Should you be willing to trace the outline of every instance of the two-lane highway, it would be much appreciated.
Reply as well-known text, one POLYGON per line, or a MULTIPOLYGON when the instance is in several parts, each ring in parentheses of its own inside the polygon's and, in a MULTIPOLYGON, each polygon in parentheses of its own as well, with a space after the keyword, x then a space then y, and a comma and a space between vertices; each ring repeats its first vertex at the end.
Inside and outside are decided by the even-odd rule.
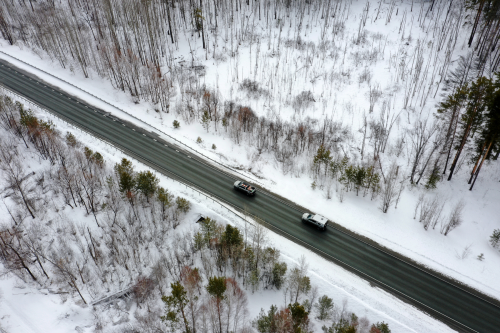
POLYGON ((459 331, 496 332, 500 331, 500 309, 498 302, 465 287, 461 287, 450 279, 435 276, 430 272, 411 264, 332 226, 325 232, 321 232, 301 222, 302 209, 289 202, 277 198, 264 191, 259 191, 255 197, 247 197, 243 194, 232 190, 235 177, 210 164, 206 163, 134 124, 112 117, 105 112, 97 109, 21 70, 4 61, 0 61, 0 84, 34 102, 56 115, 105 140, 160 172, 191 185, 241 210, 246 206, 251 214, 265 221, 271 229, 299 243, 368 280, 375 285, 394 294, 446 323, 459 331))

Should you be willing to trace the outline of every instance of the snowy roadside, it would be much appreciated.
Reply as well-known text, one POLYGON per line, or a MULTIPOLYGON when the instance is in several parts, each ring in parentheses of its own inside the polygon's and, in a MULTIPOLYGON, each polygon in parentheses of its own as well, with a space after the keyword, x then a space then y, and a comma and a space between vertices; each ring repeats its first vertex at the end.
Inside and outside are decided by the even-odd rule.
MULTIPOLYGON (((319 295, 327 295, 333 299, 334 303, 372 321, 384 321, 389 323, 392 332, 453 332, 447 326, 383 291, 371 285, 367 282, 290 241, 272 233, 267 234, 269 245, 278 247, 287 265, 293 267, 301 255, 306 255, 309 265, 308 274, 311 278, 312 285, 318 287, 319 295)), ((30 333, 35 332, 66 332, 70 331, 89 332, 93 322, 91 306, 84 307, 75 303, 74 299, 55 294, 47 290, 28 287, 15 281, 12 276, 0 281, 0 289, 3 295, 0 301, 0 310, 3 328, 10 332, 30 333)), ((230 223, 244 230, 244 220, 236 214, 222 207, 214 201, 188 189, 184 185, 160 175, 161 184, 173 193, 189 198, 193 203, 193 209, 183 222, 184 228, 193 228, 188 223, 192 222, 193 216, 199 213, 225 223, 230 223)), ((108 163, 115 163, 126 157, 114 148, 79 130, 46 112, 41 112, 42 118, 51 119, 59 130, 63 132, 70 131, 82 142, 92 149, 101 152, 108 163)), ((271 304, 282 304, 284 294, 280 291, 262 290, 254 294, 248 293, 250 308, 250 318, 255 318, 259 313, 261 308, 268 309, 271 304)), ((74 216, 78 221, 92 223, 92 216, 74 216)), ((138 171, 148 169, 138 161, 134 161, 138 171)), ((322 323, 314 320, 315 332, 319 332, 322 323)), ((2 215, 6 213, 1 206, 2 215)))
MULTIPOLYGON (((405 190, 397 208, 384 215, 378 208, 378 203, 351 194, 343 203, 333 200, 328 200, 310 189, 308 178, 293 178, 293 181, 271 165, 265 163, 264 179, 258 180, 268 189, 326 216, 345 227, 429 267, 494 297, 500 300, 500 290, 495 280, 500 272, 500 255, 486 242, 492 230, 498 222, 494 207, 496 202, 500 201, 500 185, 486 181, 495 174, 495 170, 490 170, 490 176, 485 171, 474 192, 470 192, 459 186, 458 181, 463 182, 467 176, 463 173, 456 176, 454 183, 442 182, 436 191, 437 195, 447 198, 453 202, 460 198, 465 199, 468 204, 465 214, 466 223, 445 238, 435 230, 425 231, 413 217, 419 190, 405 190), (485 261, 474 260, 481 252, 487 257, 485 261)), ((255 179, 255 175, 245 171, 245 165, 249 165, 251 158, 242 146, 234 145, 225 138, 212 133, 204 133, 200 124, 184 125, 174 130, 170 123, 176 117, 171 113, 162 115, 150 110, 144 105, 132 103, 129 96, 112 88, 109 83, 98 77, 83 79, 80 74, 71 74, 59 68, 53 68, 48 61, 42 59, 27 50, 5 46, 5 42, 1 42, 3 51, 17 57, 66 81, 70 81, 88 93, 19 61, 13 59, 0 53, 0 56, 25 70, 33 73, 49 83, 58 87, 116 116, 145 127, 144 123, 149 123, 152 129, 162 130, 189 147, 233 169, 237 166, 249 179, 255 179), (195 142, 195 138, 200 134, 204 134, 205 142, 216 142, 218 153, 195 142), (127 113, 142 114, 140 121, 127 113), (99 99, 107 100, 116 107, 111 106, 99 99)), ((168 141, 170 137, 162 136, 168 141)))

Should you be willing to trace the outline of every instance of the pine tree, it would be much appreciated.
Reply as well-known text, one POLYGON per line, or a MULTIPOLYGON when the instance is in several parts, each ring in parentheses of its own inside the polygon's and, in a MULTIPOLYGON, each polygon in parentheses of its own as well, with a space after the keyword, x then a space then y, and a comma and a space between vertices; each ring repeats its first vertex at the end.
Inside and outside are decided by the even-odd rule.
POLYGON ((317 318, 321 320, 325 320, 330 319, 330 318, 332 314, 332 310, 334 309, 334 305, 333 300, 326 295, 325 295, 321 297, 320 297, 317 304, 315 306, 318 312, 318 314, 317 318))
POLYGON ((169 323, 173 329, 180 329, 182 325, 180 323, 178 316, 180 314, 185 328, 185 332, 189 333, 192 331, 185 314, 185 309, 188 303, 188 300, 186 296, 187 293, 184 288, 179 281, 171 284, 172 291, 171 292, 171 296, 162 296, 162 300, 165 304, 165 316, 160 317, 162 320, 169 323))
POLYGON ((300 303, 295 302, 294 304, 289 304, 288 309, 290 310, 292 317, 293 324, 293 328, 294 332, 308 332, 309 321, 308 317, 309 313, 305 310, 304 306, 299 304, 300 303))
POLYGON ((443 170, 443 174, 445 174, 447 169, 449 160, 454 143, 458 125, 459 118, 461 113, 467 102, 468 87, 467 83, 457 89, 454 93, 446 97, 445 101, 441 102, 438 111, 437 109, 438 114, 443 115, 440 117, 447 115, 449 124, 447 130, 445 138, 445 142, 443 148, 445 152, 447 149, 447 155, 445 165, 443 170))
POLYGON ((223 234, 222 235, 221 242, 221 246, 227 250, 229 254, 229 258, 233 256, 233 249, 240 247, 243 243, 243 238, 239 229, 228 224, 223 234))
POLYGON ((132 162, 124 158, 123 158, 120 164, 116 163, 114 169, 115 173, 119 180, 119 190, 128 197, 131 198, 132 191, 135 187, 135 183, 134 170, 132 162))
POLYGON ((226 277, 210 277, 206 289, 215 302, 218 318, 219 328, 219 332, 223 332, 222 327, 222 306, 221 304, 225 297, 224 295, 226 290, 226 277))
POLYGON ((279 263, 280 262, 276 263, 275 262, 272 272, 271 284, 279 290, 283 285, 285 282, 285 277, 287 269, 287 264, 283 262, 279 263))
POLYGON ((325 171, 325 177, 329 166, 332 159, 331 153, 329 149, 327 149, 322 145, 318 148, 317 153, 314 157, 313 162, 317 169, 316 169, 318 174, 321 168, 321 165, 324 165, 325 171))
POLYGON ((448 180, 451 180, 452 176, 464 147, 472 132, 473 132, 479 127, 482 122, 483 114, 486 108, 487 101, 490 97, 492 88, 492 80, 482 77, 472 83, 467 92, 467 102, 466 109, 461 118, 461 137, 462 137, 450 169, 448 180))
POLYGON ((493 248, 498 249, 500 246, 500 229, 495 229, 490 237, 490 243, 493 248))
POLYGON ((358 197, 359 191, 359 189, 364 186, 367 175, 367 170, 363 167, 361 166, 355 167, 354 182, 356 190, 356 194, 358 197))
POLYGON ((435 189, 436 187, 437 182, 440 180, 440 173, 437 165, 435 165, 429 176, 425 185, 425 188, 428 189, 435 189))
POLYGON ((68 132, 67 131, 66 137, 65 137, 67 145, 71 147, 76 148, 78 144, 78 142, 74 135, 72 133, 68 132))
POLYGON ((161 205, 162 215, 162 216, 165 220, 165 214, 168 208, 170 208, 173 204, 173 200, 174 196, 168 192, 169 191, 162 187, 157 188, 157 198, 161 205))
POLYGON ((259 315, 256 319, 252 324, 253 327, 256 328, 259 333, 265 333, 276 332, 276 317, 278 310, 275 305, 272 305, 267 313, 262 308, 259 315))
POLYGON ((500 74, 497 74, 496 82, 491 86, 492 90, 486 99, 485 105, 484 107, 486 111, 482 117, 479 131, 480 132, 476 139, 476 162, 471 174, 469 181, 471 191, 478 176, 482 166, 485 160, 489 160, 493 155, 493 159, 497 159, 500 152, 500 74))
POLYGON ((205 110, 201 118, 201 123, 204 129, 208 132, 210 125, 210 116, 208 112, 208 111, 205 110))
POLYGON ((148 171, 142 171, 138 173, 135 182, 135 188, 145 196, 148 203, 150 198, 156 191, 159 183, 159 179, 151 171, 147 170, 148 171))
POLYGON ((377 328, 380 333, 391 333, 391 331, 388 324, 384 322, 378 322, 376 323, 371 326, 377 328))

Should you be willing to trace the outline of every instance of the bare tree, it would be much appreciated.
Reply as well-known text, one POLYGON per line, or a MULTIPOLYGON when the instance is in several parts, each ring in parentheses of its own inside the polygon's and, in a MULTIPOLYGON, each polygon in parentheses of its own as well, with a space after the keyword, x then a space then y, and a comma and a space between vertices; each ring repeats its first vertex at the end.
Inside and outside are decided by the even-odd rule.
POLYGON ((7 145, 7 144, 0 146, 0 171, 2 171, 2 175, 7 184, 6 188, 8 191, 6 195, 11 197, 15 200, 22 202, 24 206, 34 220, 35 217, 36 208, 35 204, 37 199, 35 195, 36 194, 35 190, 36 184, 33 179, 35 173, 26 171, 20 159, 20 155, 13 144, 7 145))
MULTIPOLYGON (((414 127, 410 132, 410 138, 412 145, 412 160, 410 177, 410 181, 413 185, 415 182, 414 178, 421 164, 422 159, 426 152, 427 146, 431 138, 434 134, 438 128, 436 123, 428 124, 430 118, 423 120, 419 119, 414 123, 414 127)), ((433 151, 437 150, 437 145, 436 145, 433 151)))
POLYGON ((428 197, 423 200, 420 210, 419 219, 423 226, 426 231, 430 226, 434 229, 440 220, 442 212, 444 208, 446 201, 441 199, 436 195, 430 198, 428 197))
POLYGON ((456 203, 452 209, 450 214, 447 220, 444 221, 441 225, 441 233, 445 235, 445 236, 454 229, 462 224, 463 220, 462 214, 465 207, 465 203, 462 198, 461 200, 460 200, 456 203))
POLYGON ((391 164, 388 175, 384 179, 382 186, 381 194, 382 202, 380 208, 383 213, 388 213, 387 212, 390 207, 395 201, 398 195, 397 185, 398 183, 398 176, 399 166, 395 162, 391 164))

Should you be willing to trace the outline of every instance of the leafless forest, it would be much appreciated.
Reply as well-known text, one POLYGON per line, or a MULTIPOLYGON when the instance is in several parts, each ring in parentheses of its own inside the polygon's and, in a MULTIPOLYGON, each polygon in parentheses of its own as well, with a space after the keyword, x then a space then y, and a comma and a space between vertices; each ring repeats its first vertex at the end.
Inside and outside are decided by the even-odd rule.
MULTIPOLYGON (((398 1, 363 2, 361 13, 353 15, 354 1, 230 0, 140 0, 0 0, 0 32, 4 41, 27 48, 67 69, 90 78, 98 75, 109 80, 116 89, 129 93, 135 103, 150 103, 160 115, 175 114, 180 125, 198 122, 208 131, 228 138, 236 144, 255 148, 253 172, 259 174, 259 161, 268 160, 289 177, 311 177, 311 186, 327 198, 343 201, 347 192, 378 201, 384 214, 397 205, 403 190, 417 186, 430 190, 418 200, 414 214, 425 230, 438 229, 444 236, 460 225, 463 202, 452 203, 449 216, 443 213, 446 202, 431 193, 443 181, 455 181, 459 172, 466 173, 471 191, 482 170, 497 162, 500 152, 500 47, 500 1, 474 0, 412 2, 403 6, 398 1), (233 84, 226 92, 218 83, 206 84, 206 68, 201 59, 226 68, 233 84), (398 44, 388 45, 388 36, 366 30, 367 21, 381 25, 399 22, 398 44), (334 92, 354 83, 358 85, 363 103, 340 101, 334 92), (390 84, 383 83, 374 73, 373 66, 387 66, 390 84), (178 61, 179 49, 189 47, 187 62, 178 61), (313 28, 320 28, 320 40, 308 41, 313 28), (358 28, 354 34, 345 27, 354 20, 358 28), (239 68, 249 66, 251 75, 243 77, 239 68), (425 37, 415 39, 412 30, 419 28, 425 37), (199 48, 203 59, 194 56, 199 48)), ((63 298, 73 297, 85 304, 125 289, 137 301, 136 323, 125 323, 130 332, 184 331, 189 332, 277 332, 292 332, 299 327, 309 333, 312 314, 325 321, 325 333, 354 327, 357 332, 387 332, 383 323, 371 324, 318 293, 305 274, 305 263, 291 268, 281 261, 279 251, 267 245, 265 230, 259 227, 249 233, 208 220, 197 231, 187 230, 180 225, 191 203, 158 186, 158 179, 152 172, 136 172, 128 159, 111 167, 99 152, 94 152, 77 141, 71 133, 63 134, 19 103, 4 96, 0 100, 0 123, 3 132, 0 147, 0 174, 6 187, 0 189, 10 215, 1 225, 0 255, 5 268, 26 282, 49 287, 63 298), (282 289, 285 306, 263 310, 258 318, 248 318, 246 293, 264 289, 282 289), (63 211, 65 206, 93 218, 95 225, 75 224, 63 211), (27 162, 44 164, 34 173, 27 162)), ((99 308, 118 316, 127 303, 119 300, 96 306, 95 331, 105 331, 111 320, 99 308)))
POLYGON ((73 297, 80 305, 94 304, 95 332, 112 332, 108 326, 120 325, 119 332, 253 332, 252 326, 260 332, 295 332, 299 326, 304 332, 312 332, 309 316, 315 315, 328 327, 358 328, 358 332, 380 332, 379 327, 388 327, 385 323, 370 324, 366 318, 359 318, 343 305, 334 304, 326 294, 320 297, 318 289, 311 285, 304 257, 296 267, 289 268, 280 259, 280 251, 268 245, 265 228, 259 225, 243 231, 229 225, 224 226, 210 219, 200 222, 200 228, 183 228, 184 216, 191 208, 191 203, 183 198, 173 196, 168 190, 158 185, 159 179, 149 171, 135 171, 131 162, 125 159, 111 167, 99 152, 95 152, 84 146, 70 133, 61 134, 51 122, 43 121, 32 111, 7 96, 0 96, 0 169, 2 202, 10 216, 2 219, 0 227, 0 256, 5 272, 13 274, 25 283, 48 289, 59 295, 63 301, 73 297), (282 290, 285 307, 273 307, 252 321, 248 316, 247 293, 264 289, 282 290), (128 314, 133 301, 138 305, 134 313, 136 322, 129 322, 128 314), (76 223, 74 216, 80 215, 88 217, 76 223))
POLYGON ((82 72, 86 77, 97 74, 110 80, 115 88, 128 92, 136 102, 147 101, 156 106, 158 112, 175 112, 184 123, 201 122, 206 129, 228 137, 235 143, 257 147, 253 159, 272 159, 281 172, 297 177, 308 175, 313 179, 312 186, 324 191, 327 198, 336 196, 342 201, 347 190, 381 200, 381 209, 385 212, 395 203, 403 187, 418 185, 432 188, 461 169, 469 170, 471 191, 482 167, 497 159, 500 151, 497 106, 499 81, 495 76, 500 60, 500 52, 496 45, 500 33, 499 6, 496 1, 448 1, 416 2, 400 10, 396 2, 366 4, 361 14, 354 17, 360 23, 357 33, 352 36, 346 32, 346 21, 352 18, 353 1, 112 1, 1 1, 0 24, 3 38, 10 42, 25 45, 72 71, 82 72), (388 60, 392 85, 382 87, 370 68, 386 58, 387 36, 365 30, 366 22, 388 23, 399 20, 400 44, 388 60), (205 58, 217 63, 227 63, 234 83, 229 96, 223 96, 217 87, 204 84, 205 67, 195 60, 193 40, 202 46, 205 58), (363 110, 352 103, 332 103, 332 91, 356 80, 361 89, 366 89, 367 108, 363 110), (243 47, 250 50, 251 77, 239 77, 243 47), (190 64, 176 61, 179 48, 188 43, 192 57, 190 64), (266 114, 249 106, 244 100, 259 100, 270 106, 266 114), (320 42, 305 41, 313 26, 321 28, 320 42), (429 99, 442 98, 434 114, 424 111, 429 99), (320 117, 303 116, 313 104, 323 106, 320 117), (426 35, 424 39, 412 40, 413 20, 426 35), (363 120, 359 129, 348 120, 354 113, 363 120), (464 56, 455 56, 458 45, 468 45, 464 56), (302 90, 301 81, 308 82, 310 90, 302 90), (291 62, 298 71, 289 71, 291 62), (292 114, 284 113, 286 108, 293 110, 292 114), (412 42, 411 50, 404 48, 412 42), (315 85, 320 79, 322 88, 315 85))

